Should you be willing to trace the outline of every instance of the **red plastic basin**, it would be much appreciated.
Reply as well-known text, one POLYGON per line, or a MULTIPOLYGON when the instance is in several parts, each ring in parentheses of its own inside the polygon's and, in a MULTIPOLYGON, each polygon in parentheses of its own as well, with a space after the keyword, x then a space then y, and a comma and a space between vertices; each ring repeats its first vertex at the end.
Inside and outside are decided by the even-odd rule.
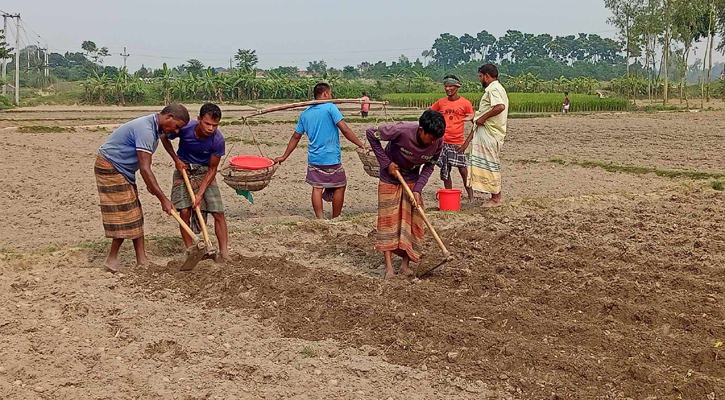
POLYGON ((257 170, 266 168, 270 167, 274 164, 273 160, 265 157, 255 156, 245 156, 235 156, 230 159, 230 165, 236 168, 242 169, 253 170, 257 170))

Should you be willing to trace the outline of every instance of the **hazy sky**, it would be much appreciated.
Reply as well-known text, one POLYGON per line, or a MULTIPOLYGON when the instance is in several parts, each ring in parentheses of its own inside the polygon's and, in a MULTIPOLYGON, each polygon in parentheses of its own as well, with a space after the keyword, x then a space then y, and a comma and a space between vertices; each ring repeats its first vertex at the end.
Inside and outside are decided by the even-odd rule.
POLYGON ((256 49, 259 59, 258 67, 265 68, 286 65, 307 66, 309 61, 324 59, 329 66, 356 65, 363 61, 391 61, 404 54, 414 61, 443 31, 458 35, 466 33, 474 35, 484 29, 498 37, 510 29, 534 33, 565 35, 583 32, 613 37, 616 32, 605 22, 609 15, 602 0, 520 0, 486 1, 460 0, 451 2, 423 0, 386 1, 312 0, 301 1, 283 0, 210 1, 198 0, 13 0, 0 2, 0 10, 11 13, 20 13, 28 28, 27 41, 21 32, 22 41, 36 44, 35 33, 46 40, 52 52, 79 51, 82 40, 92 40, 99 46, 107 46, 113 55, 104 64, 121 66, 123 62, 119 54, 125 45, 131 56, 128 60, 129 69, 134 70, 144 64, 148 67, 159 67, 164 61, 173 67, 190 58, 197 58, 207 65, 228 67, 230 58, 238 48, 256 49))

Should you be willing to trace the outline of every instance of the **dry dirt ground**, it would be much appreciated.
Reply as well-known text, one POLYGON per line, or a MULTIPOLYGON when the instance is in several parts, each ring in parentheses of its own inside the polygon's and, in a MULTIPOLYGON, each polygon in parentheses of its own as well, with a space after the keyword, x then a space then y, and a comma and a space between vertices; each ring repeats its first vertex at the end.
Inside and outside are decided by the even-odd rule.
MULTIPOLYGON (((349 180, 344 217, 334 222, 313 222, 308 187, 304 182, 306 151, 300 147, 251 204, 220 182, 231 230, 232 261, 224 265, 203 261, 191 274, 174 271, 181 245, 176 226, 141 185, 152 266, 134 269, 130 245, 121 251, 128 272, 114 276, 98 269, 108 245, 103 236, 92 168, 95 152, 115 124, 153 110, 142 108, 83 108, 93 117, 79 120, 72 108, 42 108, 0 114, 0 151, 4 173, 0 179, 5 228, 0 235, 0 399, 211 399, 260 398, 421 399, 439 398, 492 399, 725 399, 725 233, 725 196, 710 187, 711 180, 674 179, 653 174, 631 174, 550 162, 554 158, 717 173, 723 171, 723 113, 607 114, 512 120, 504 152, 505 208, 479 210, 480 199, 458 213, 435 212, 435 190, 442 187, 435 174, 425 193, 432 220, 457 259, 425 280, 381 282, 382 255, 374 251, 376 181, 365 175, 354 151, 342 152, 349 180), (14 126, 76 126, 72 133, 20 133, 14 126)), ((251 127, 266 155, 280 155, 295 126, 289 122, 251 127)), ((231 154, 257 154, 249 129, 243 126, 223 127, 231 154)), ((154 156, 154 170, 162 185, 170 190, 172 163, 162 149, 154 156)), ((429 239, 421 268, 435 264, 441 255, 429 239)), ((226 115, 237 116, 251 108, 229 107, 226 115)), ((369 124, 354 123, 353 128, 361 137, 369 124)), ((295 112, 274 117, 278 121, 294 120, 295 112)), ((418 110, 393 110, 394 115, 414 115, 418 110)))

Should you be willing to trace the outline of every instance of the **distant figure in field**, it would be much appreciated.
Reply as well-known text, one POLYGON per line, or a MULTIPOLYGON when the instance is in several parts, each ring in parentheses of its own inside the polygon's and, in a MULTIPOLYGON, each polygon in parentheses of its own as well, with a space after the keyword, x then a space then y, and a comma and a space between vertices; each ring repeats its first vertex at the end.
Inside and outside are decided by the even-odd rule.
POLYGON ((471 145, 469 177, 469 184, 475 191, 491 194, 490 200, 483 204, 483 207, 496 207, 502 204, 501 189, 502 185, 501 170, 501 150, 506 135, 509 100, 505 89, 498 80, 498 68, 492 64, 486 64, 479 68, 479 78, 485 89, 478 111, 473 118, 475 129, 464 142, 462 148, 463 152, 471 145))
POLYGON ((362 92, 362 96, 361 100, 364 102, 361 105, 361 117, 363 118, 367 118, 369 113, 370 107, 370 102, 369 104, 370 99, 366 94, 366 92, 362 92))
POLYGON ((569 93, 567 92, 565 92, 565 100, 563 104, 563 113, 566 114, 569 112, 570 106, 570 102, 569 93))
MULTIPOLYGON (((363 144, 345 122, 343 116, 337 106, 331 103, 324 103, 310 106, 300 114, 297 126, 289 142, 284 155, 275 159, 276 164, 284 162, 296 148, 303 134, 307 134, 309 138, 308 155, 308 164, 306 180, 313 188, 312 193, 312 203, 316 219, 324 219, 323 200, 331 202, 333 207, 332 218, 340 216, 344 201, 344 196, 347 182, 346 174, 341 161, 340 130, 347 139, 360 148, 364 148, 363 144)), ((325 83, 318 83, 313 90, 315 100, 332 100, 332 91, 329 85, 325 83)))
POLYGON ((468 161, 461 147, 464 142, 464 119, 468 116, 472 116, 475 112, 470 101, 460 96, 458 91, 462 84, 458 77, 449 74, 443 81, 447 97, 439 99, 430 109, 441 112, 445 119, 446 125, 443 148, 438 163, 440 170, 440 177, 446 189, 452 189, 452 182, 451 171, 457 167, 464 183, 469 200, 472 201, 474 195, 473 190, 468 184, 468 161))

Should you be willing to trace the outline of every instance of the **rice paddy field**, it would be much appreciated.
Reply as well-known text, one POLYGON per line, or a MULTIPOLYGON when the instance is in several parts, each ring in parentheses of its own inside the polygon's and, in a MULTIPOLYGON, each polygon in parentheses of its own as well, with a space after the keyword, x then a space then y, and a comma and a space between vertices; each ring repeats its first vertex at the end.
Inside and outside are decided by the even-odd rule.
MULTIPOLYGON (((0 113, 1 207, 6 228, 0 231, 0 399, 525 399, 721 399, 725 393, 725 151, 725 114, 720 112, 644 114, 622 111, 560 115, 561 96, 511 95, 512 112, 539 112, 552 108, 552 116, 511 120, 503 152, 504 207, 482 210, 483 195, 457 212, 438 211, 435 192, 443 186, 436 171, 423 194, 430 219, 456 259, 425 279, 382 281, 383 257, 375 248, 377 181, 366 174, 353 148, 343 140, 342 159, 349 179, 343 216, 335 221, 315 221, 305 178, 307 159, 305 141, 276 173, 268 188, 255 193, 253 204, 219 181, 230 230, 231 260, 223 265, 204 260, 193 272, 180 273, 174 266, 184 248, 176 225, 138 179, 151 265, 135 267, 130 243, 120 250, 125 272, 114 275, 100 270, 109 242, 103 232, 93 167, 97 148, 120 123, 160 110, 156 107, 50 107, 22 108, 0 113)), ((255 138, 265 156, 281 155, 294 129, 298 110, 266 115, 263 123, 247 126, 231 123, 253 109, 223 104, 227 150, 231 155, 258 154, 255 138)), ((423 108, 440 94, 400 97, 388 110, 397 119, 413 119, 423 108)), ((173 163, 161 148, 154 156, 153 171, 166 192, 171 190, 173 163)), ((369 120, 356 119, 358 107, 341 108, 351 127, 360 137, 384 112, 374 106, 369 120)), ((442 255, 428 235, 419 269, 435 265, 442 255)), ((596 98, 572 96, 573 107, 595 107, 596 98)), ((460 176, 454 175, 454 187, 461 188, 460 176)))
MULTIPOLYGON (((560 93, 509 93, 510 113, 525 113, 560 112, 564 101, 564 95, 560 93)), ((571 104, 570 112, 597 112, 606 111, 611 112, 631 110, 632 106, 625 98, 601 98, 595 95, 570 94, 571 104)), ((445 93, 401 93, 384 95, 383 100, 389 101, 392 106, 425 108, 429 107, 439 99, 445 97, 445 93)), ((473 103, 476 108, 482 98, 482 93, 460 93, 460 95, 473 103)))

